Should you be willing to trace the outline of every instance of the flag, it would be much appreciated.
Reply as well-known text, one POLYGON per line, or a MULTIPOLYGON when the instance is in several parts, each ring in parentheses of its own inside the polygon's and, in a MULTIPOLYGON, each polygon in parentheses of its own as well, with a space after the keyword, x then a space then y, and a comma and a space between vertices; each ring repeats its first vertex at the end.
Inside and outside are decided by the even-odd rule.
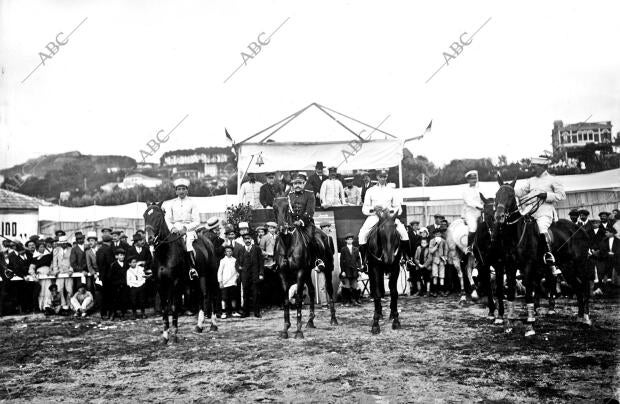
POLYGON ((422 139, 425 135, 431 132, 432 123, 432 119, 427 126, 424 132, 420 135, 404 139, 404 142, 409 142, 409 141, 422 139))
POLYGON ((234 144, 235 143, 231 136, 228 132, 226 128, 225 129, 225 135, 227 138, 228 139, 234 144))

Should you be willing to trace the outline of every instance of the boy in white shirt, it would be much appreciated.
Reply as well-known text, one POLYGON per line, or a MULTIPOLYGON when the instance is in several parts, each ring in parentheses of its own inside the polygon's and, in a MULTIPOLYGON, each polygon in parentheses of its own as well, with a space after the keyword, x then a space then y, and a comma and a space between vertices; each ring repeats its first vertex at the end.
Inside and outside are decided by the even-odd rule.
POLYGON ((224 319, 231 316, 240 317, 237 309, 233 314, 233 302, 237 308, 237 306, 233 299, 236 294, 237 283, 239 275, 236 268, 236 260, 232 255, 233 251, 233 247, 228 244, 225 248, 225 256, 221 259, 218 271, 218 280, 220 287, 222 290, 222 297, 225 303, 225 312, 221 318, 224 319))
POLYGON ((137 319, 137 308, 139 307, 141 311, 141 318, 146 318, 144 304, 144 288, 146 277, 144 271, 144 266, 137 266, 137 257, 133 256, 129 258, 129 268, 127 269, 126 276, 127 284, 130 290, 130 297, 132 309, 132 320, 137 319))

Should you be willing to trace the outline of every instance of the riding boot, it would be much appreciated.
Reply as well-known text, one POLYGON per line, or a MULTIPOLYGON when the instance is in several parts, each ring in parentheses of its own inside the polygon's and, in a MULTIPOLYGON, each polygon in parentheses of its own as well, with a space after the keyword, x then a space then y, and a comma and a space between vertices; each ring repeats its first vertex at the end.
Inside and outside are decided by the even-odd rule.
POLYGON ((359 250, 362 260, 362 268, 366 268, 367 270, 367 244, 360 244, 359 246, 359 250))
POLYGON ((555 265, 555 259, 552 253, 545 233, 539 235, 539 241, 541 244, 544 253, 543 258, 546 265, 548 265, 551 272, 554 276, 558 276, 562 273, 555 265))
POLYGON ((196 270, 195 257, 195 252, 193 251, 188 251, 187 253, 189 266, 190 268, 189 272, 189 276, 190 280, 192 280, 198 278, 198 274, 196 270))
POLYGON ((475 237, 475 232, 469 232, 468 234, 467 251, 468 253, 472 253, 473 251, 473 245, 475 237))

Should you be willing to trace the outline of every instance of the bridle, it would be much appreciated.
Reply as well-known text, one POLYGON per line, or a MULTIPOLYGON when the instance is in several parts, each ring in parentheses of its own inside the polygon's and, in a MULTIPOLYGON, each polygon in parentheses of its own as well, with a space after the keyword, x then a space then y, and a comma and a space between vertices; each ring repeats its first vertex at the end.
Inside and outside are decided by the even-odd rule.
MULTIPOLYGON (((177 241, 185 235, 180 233, 172 238, 173 233, 169 233, 165 239, 160 239, 160 232, 155 229, 155 227, 149 224, 145 224, 145 230, 148 235, 148 230, 150 230, 154 236, 152 240, 147 242, 148 245, 153 245, 156 250, 163 245, 173 243, 177 241)), ((160 212, 163 213, 163 209, 155 205, 160 212)), ((161 218, 157 227, 161 229, 161 218)))
MULTIPOLYGON (((533 195, 520 201, 514 196, 514 202, 515 207, 511 210, 507 210, 505 204, 499 204, 495 201, 495 210, 501 207, 504 211, 503 216, 506 221, 504 224, 508 226, 518 223, 521 220, 525 220, 536 212, 545 201, 537 195, 533 195), (527 213, 520 213, 520 207, 525 205, 536 198, 536 201, 527 213), (516 219, 510 220, 511 217, 517 213, 521 214, 516 219)), ((503 187, 508 187, 512 188, 509 184, 505 184, 500 187, 500 189, 503 187)), ((501 225, 503 223, 498 223, 501 225)))

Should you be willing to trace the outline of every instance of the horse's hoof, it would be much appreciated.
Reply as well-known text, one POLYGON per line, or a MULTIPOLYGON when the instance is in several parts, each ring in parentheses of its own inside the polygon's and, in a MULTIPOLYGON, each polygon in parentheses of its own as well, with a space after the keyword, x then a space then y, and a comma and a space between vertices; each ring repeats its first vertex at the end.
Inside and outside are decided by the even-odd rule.
POLYGON ((197 326, 196 325, 194 331, 197 333, 202 333, 203 331, 203 327, 197 326))
POLYGON ((218 331, 218 327, 214 324, 211 324, 210 327, 210 331, 218 331))
POLYGON ((476 291, 474 290, 471 294, 470 296, 473 301, 476 302, 479 298, 479 297, 476 291))
POLYGON ((179 343, 179 339, 177 335, 173 335, 171 338, 172 342, 175 343, 179 343))
POLYGON ((336 318, 334 316, 332 319, 331 317, 330 324, 330 325, 334 325, 334 326, 338 325, 338 322, 336 318))
POLYGON ((294 337, 296 339, 303 339, 304 337, 304 335, 302 331, 296 331, 294 337))
POLYGON ((503 318, 499 317, 494 319, 494 324, 497 325, 502 325, 504 322, 503 318))
POLYGON ((529 337, 535 335, 535 331, 533 330, 527 330, 525 333, 525 337, 529 337))
POLYGON ((312 329, 316 328, 313 322, 313 320, 309 320, 306 325, 306 328, 310 328, 312 329))
POLYGON ((395 319, 392 324, 392 329, 395 330, 401 329, 401 324, 399 320, 397 319, 395 319))
POLYGON ((288 337, 288 332, 286 331, 280 331, 278 334, 279 337, 283 339, 288 339, 289 335, 288 337))
POLYGON ((374 335, 378 335, 380 332, 380 328, 377 324, 377 326, 373 326, 371 329, 371 334, 374 335))

